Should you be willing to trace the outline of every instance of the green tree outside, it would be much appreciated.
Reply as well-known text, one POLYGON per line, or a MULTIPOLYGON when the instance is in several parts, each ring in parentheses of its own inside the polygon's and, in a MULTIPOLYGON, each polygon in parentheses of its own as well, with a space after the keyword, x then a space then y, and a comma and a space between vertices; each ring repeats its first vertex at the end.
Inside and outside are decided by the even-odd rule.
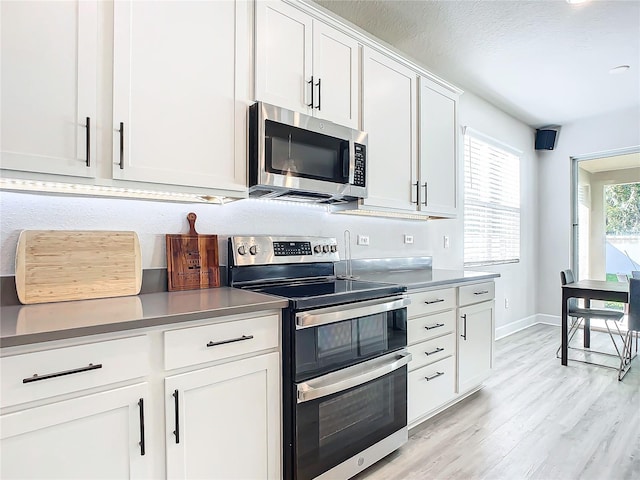
POLYGON ((630 183, 628 184, 622 184, 605 186, 606 224, 606 235, 640 235, 640 183, 630 183))

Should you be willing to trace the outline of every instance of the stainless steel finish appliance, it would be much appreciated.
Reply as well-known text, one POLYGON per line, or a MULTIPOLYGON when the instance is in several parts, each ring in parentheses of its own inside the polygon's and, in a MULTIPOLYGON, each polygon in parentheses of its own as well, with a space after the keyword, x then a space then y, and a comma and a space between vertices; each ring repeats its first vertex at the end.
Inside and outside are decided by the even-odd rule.
POLYGON ((398 285, 336 278, 334 267, 340 258, 335 238, 305 237, 254 237, 230 237, 229 244, 229 278, 232 286, 289 298, 289 307, 283 310, 282 346, 283 380, 283 474, 285 479, 350 478, 407 442, 407 363, 412 359, 407 349, 407 307, 409 300, 403 287, 398 285))
POLYGON ((259 102, 249 107, 249 196, 256 197, 330 204, 347 202, 367 197, 367 134, 356 130, 303 114, 259 102))

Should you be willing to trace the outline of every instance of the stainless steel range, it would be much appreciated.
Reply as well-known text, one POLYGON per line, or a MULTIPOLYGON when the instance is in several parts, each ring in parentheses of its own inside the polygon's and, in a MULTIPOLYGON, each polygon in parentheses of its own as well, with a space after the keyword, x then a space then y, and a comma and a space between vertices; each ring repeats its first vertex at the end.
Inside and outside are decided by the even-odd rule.
POLYGON ((255 236, 229 238, 229 277, 231 286, 289 298, 289 307, 283 310, 283 475, 286 480, 350 478, 407 442, 407 364, 411 357, 407 350, 407 306, 409 301, 402 286, 336 278, 334 263, 340 260, 336 238, 255 236))

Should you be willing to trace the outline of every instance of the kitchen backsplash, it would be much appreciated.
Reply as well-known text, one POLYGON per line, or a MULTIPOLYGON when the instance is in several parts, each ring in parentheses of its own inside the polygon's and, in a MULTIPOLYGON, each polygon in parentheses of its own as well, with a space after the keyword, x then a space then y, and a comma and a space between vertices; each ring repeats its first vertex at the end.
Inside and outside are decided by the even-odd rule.
MULTIPOLYGON (((1 191, 0 195, 1 235, 1 276, 14 275, 15 248, 20 231, 27 229, 108 230, 134 230, 140 239, 144 269, 166 268, 165 245, 165 233, 188 233, 187 214, 192 211, 198 215, 197 228, 200 234, 218 234, 222 243, 230 235, 263 235, 267 234, 332 236, 337 238, 340 251, 344 253, 344 232, 347 228, 351 233, 353 258, 421 256, 426 255, 434 256, 434 268, 462 268, 462 226, 460 220, 439 220, 419 221, 334 214, 328 213, 326 207, 247 199, 231 203, 224 206, 174 203, 139 200, 60 196, 1 191), (370 246, 356 246, 356 239, 358 234, 370 236, 370 246), (404 234, 414 236, 414 244, 404 244, 404 234), (444 249, 444 235, 450 238, 450 248, 444 249)), ((226 264, 226 248, 221 248, 220 264, 226 264)))

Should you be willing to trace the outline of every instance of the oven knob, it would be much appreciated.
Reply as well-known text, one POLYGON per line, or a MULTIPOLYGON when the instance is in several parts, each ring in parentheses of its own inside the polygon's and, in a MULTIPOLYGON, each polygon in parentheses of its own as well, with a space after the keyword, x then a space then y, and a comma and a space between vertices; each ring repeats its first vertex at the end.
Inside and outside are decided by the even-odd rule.
POLYGON ((325 253, 329 252, 329 246, 327 245, 323 245, 322 248, 323 252, 325 253))
POLYGON ((331 245, 330 249, 332 253, 335 253, 337 250, 337 245, 331 245))
POLYGON ((245 255, 246 253, 246 247, 243 245, 242 245, 238 247, 238 253, 241 255, 245 255))
POLYGON ((255 245, 250 247, 249 251, 251 255, 256 255, 257 251, 257 247, 255 245))
POLYGON ((314 252, 319 254, 320 252, 321 254, 322 248, 320 245, 315 245, 317 246, 314 246, 314 252))

